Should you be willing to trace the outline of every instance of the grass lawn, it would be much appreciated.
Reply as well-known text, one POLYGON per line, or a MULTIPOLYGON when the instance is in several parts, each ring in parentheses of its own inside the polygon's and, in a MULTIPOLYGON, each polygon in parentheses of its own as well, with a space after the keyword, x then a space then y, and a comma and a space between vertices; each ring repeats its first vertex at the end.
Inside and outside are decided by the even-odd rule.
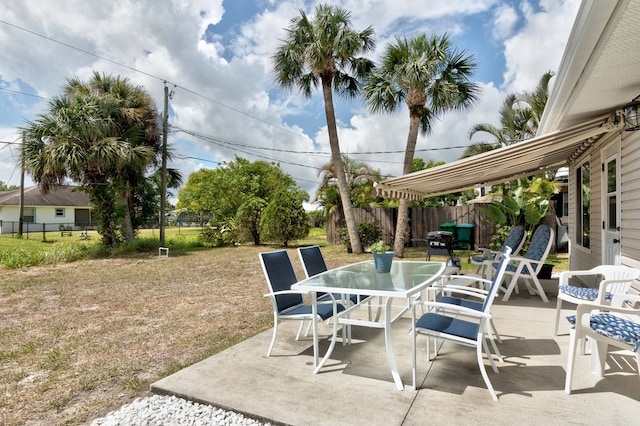
MULTIPOLYGON (((278 249, 274 246, 245 246, 213 249, 197 248, 188 250, 180 248, 180 240, 196 238, 199 228, 176 228, 167 231, 167 241, 179 248, 170 250, 168 259, 159 259, 156 252, 132 252, 106 258, 86 259, 20 268, 0 268, 0 424, 81 424, 101 416, 147 393, 150 383, 201 360, 272 326, 271 302, 262 295, 268 291, 258 259, 258 252, 278 249)), ((300 244, 321 244, 329 268, 370 258, 370 254, 347 254, 343 246, 327 246, 323 235, 316 234, 300 244)), ((28 253, 38 244, 48 249, 59 244, 96 244, 97 236, 86 241, 77 239, 75 233, 70 237, 57 235, 55 242, 43 243, 38 239, 20 240, 0 239, 1 250, 11 243, 28 253)), ((299 278, 304 276, 294 247, 288 249, 299 278)), ((424 259, 425 249, 407 249, 408 259, 424 259)), ((158 236, 156 230, 141 233, 142 237, 158 236)), ((467 272, 472 269, 463 263, 467 272)))

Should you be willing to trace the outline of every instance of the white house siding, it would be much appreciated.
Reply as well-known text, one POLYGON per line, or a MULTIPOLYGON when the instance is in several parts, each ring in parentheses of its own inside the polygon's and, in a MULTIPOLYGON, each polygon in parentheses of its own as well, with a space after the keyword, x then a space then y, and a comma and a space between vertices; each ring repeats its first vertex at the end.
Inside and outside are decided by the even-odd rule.
POLYGON ((624 132, 621 149, 621 196, 622 200, 621 227, 621 248, 622 262, 627 265, 638 268, 640 265, 640 131, 633 132, 624 132))
MULTIPOLYGON (((58 207, 52 206, 26 206, 35 208, 35 223, 29 223, 24 225, 29 227, 29 232, 37 232, 42 231, 42 223, 46 224, 46 231, 58 230, 61 224, 70 226, 74 226, 75 222, 75 207, 63 206, 58 207), (57 208, 63 208, 65 212, 65 217, 56 217, 55 212, 57 208)), ((19 206, 9 206, 5 205, 0 207, 1 211, 0 219, 4 222, 0 232, 3 233, 10 233, 17 232, 17 224, 19 221, 19 206)))

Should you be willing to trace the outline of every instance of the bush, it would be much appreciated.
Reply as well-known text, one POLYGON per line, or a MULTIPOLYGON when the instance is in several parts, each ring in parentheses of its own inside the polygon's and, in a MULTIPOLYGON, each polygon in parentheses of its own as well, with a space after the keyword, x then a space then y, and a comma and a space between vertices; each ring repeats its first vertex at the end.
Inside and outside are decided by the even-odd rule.
POLYGON ((238 233, 235 219, 229 219, 221 221, 212 221, 210 226, 205 228, 202 232, 201 237, 202 241, 215 247, 232 246, 238 242, 238 233))
MULTIPOLYGON (((376 222, 363 222, 358 224, 357 225, 357 230, 360 240, 361 246, 365 248, 382 239, 382 230, 380 224, 376 222)), ((346 246, 348 251, 351 251, 351 244, 347 228, 340 228, 338 231, 338 235, 341 243, 346 246)))
POLYGON ((307 236, 309 231, 309 225, 305 210, 302 205, 302 201, 297 195, 287 191, 280 191, 276 193, 263 212, 260 223, 261 234, 266 240, 277 241, 281 243, 286 248, 290 241, 303 238, 307 236))

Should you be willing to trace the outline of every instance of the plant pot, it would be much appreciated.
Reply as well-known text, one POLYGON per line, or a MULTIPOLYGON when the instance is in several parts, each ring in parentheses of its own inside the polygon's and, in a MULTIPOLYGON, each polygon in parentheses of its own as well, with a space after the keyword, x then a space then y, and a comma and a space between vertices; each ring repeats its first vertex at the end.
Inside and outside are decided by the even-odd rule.
POLYGON ((374 260, 376 271, 380 273, 389 273, 390 271, 394 255, 394 251, 388 251, 383 253, 373 253, 374 260))

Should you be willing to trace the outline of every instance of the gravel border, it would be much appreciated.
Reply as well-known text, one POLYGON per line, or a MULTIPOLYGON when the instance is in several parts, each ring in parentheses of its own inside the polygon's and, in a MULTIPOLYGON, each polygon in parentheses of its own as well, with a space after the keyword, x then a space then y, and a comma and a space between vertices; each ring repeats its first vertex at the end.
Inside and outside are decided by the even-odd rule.
POLYGON ((263 426, 269 426, 269 423, 264 424, 252 419, 247 418, 241 414, 220 409, 209 405, 197 403, 174 396, 151 395, 147 397, 139 398, 117 410, 109 413, 104 417, 96 419, 91 422, 91 426, 111 426, 134 425, 156 426, 185 425, 203 426, 216 425, 263 426))

